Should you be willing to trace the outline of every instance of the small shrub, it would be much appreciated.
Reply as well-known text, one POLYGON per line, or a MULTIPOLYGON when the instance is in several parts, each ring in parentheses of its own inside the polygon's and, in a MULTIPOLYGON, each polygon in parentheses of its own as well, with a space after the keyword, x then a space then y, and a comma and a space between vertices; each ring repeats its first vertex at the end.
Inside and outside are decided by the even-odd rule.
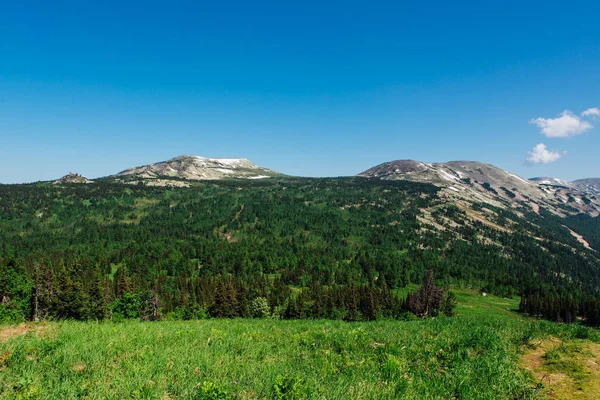
POLYGON ((208 311, 203 307, 195 303, 187 305, 178 307, 173 311, 169 313, 165 316, 165 319, 170 320, 195 320, 208 319, 209 317, 208 311))
POLYGON ((259 318, 267 318, 271 316, 271 312, 269 304, 267 299, 263 297, 258 297, 251 301, 250 308, 250 312, 252 317, 259 318))
POLYGON ((22 310, 12 302, 8 304, 0 304, 0 324, 8 324, 21 322, 25 321, 22 310))
POLYGON ((304 397, 304 391, 305 389, 301 379, 296 376, 285 376, 278 374, 275 379, 273 386, 273 398, 279 400, 289 400, 300 399, 304 397))
POLYGON ((448 292, 445 297, 442 308, 443 313, 447 316, 453 316, 454 314, 454 310, 457 304, 457 299, 454 293, 450 292, 448 292))
POLYGON ((228 400, 233 398, 228 392, 228 391, 221 386, 211 381, 204 381, 198 388, 195 398, 197 400, 228 400))
POLYGON ((593 328, 590 328, 579 324, 575 324, 573 330, 573 336, 578 339, 593 339, 593 328))
POLYGON ((120 298, 116 300, 110 305, 113 315, 113 319, 119 320, 126 319, 132 319, 139 318, 140 314, 140 299, 137 293, 128 292, 124 292, 120 298))

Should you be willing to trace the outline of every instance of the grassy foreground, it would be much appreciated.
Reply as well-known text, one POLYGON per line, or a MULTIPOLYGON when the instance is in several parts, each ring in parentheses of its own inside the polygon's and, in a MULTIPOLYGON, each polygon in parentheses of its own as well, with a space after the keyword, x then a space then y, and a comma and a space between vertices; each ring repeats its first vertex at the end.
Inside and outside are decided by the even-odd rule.
POLYGON ((598 332, 575 325, 570 326, 519 319, 497 303, 506 300, 489 298, 482 300, 482 307, 489 306, 489 315, 468 316, 470 294, 465 292, 458 296, 462 299, 458 317, 410 321, 381 321, 369 323, 349 323, 328 321, 221 320, 105 323, 61 322, 35 326, 22 335, 0 334, 0 398, 54 398, 251 399, 453 399, 494 399, 537 398, 544 395, 534 375, 522 368, 520 362, 522 351, 535 340, 550 337, 568 340, 576 338, 598 340, 598 332))

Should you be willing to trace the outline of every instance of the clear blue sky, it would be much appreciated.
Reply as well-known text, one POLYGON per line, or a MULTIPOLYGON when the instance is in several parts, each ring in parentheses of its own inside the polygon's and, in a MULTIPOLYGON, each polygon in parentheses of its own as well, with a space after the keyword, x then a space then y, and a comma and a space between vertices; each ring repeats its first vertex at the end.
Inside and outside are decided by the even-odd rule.
POLYGON ((0 182, 5 183, 53 179, 72 171, 92 178, 187 153, 210 157, 243 157, 286 174, 309 176, 353 175, 382 162, 397 159, 415 159, 424 161, 475 160, 487 162, 527 177, 552 176, 568 179, 600 176, 600 119, 592 111, 581 117, 583 112, 600 106, 600 1, 439 2, 315 2, 143 1, 0 1, 0 182), (547 163, 525 162, 535 145, 547 145, 535 160, 547 163), (545 123, 551 135, 568 137, 549 137, 541 133, 545 123))

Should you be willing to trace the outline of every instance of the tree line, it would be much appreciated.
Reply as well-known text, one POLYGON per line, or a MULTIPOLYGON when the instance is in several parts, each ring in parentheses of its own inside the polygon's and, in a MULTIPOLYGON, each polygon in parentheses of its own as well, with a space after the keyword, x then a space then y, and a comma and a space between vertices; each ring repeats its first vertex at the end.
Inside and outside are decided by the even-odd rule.
POLYGON ((43 261, 33 267, 34 275, 29 280, 23 269, 12 263, 1 269, 0 280, 1 306, 0 320, 22 320, 71 319, 82 320, 127 319, 158 320, 166 317, 172 319, 231 318, 262 318, 295 319, 313 318, 358 321, 376 320, 381 318, 394 319, 406 318, 407 312, 419 316, 452 315, 456 301, 453 294, 445 291, 435 285, 432 270, 428 273, 423 285, 415 292, 404 298, 399 296, 384 282, 377 283, 322 286, 316 279, 301 288, 285 283, 280 276, 257 275, 241 278, 230 275, 202 276, 180 280, 175 291, 164 279, 158 278, 146 285, 132 279, 125 268, 118 268, 112 277, 101 276, 92 270, 87 271, 77 262, 68 265, 62 264, 56 270, 43 261))
POLYGON ((580 320, 591 326, 600 326, 600 300, 593 296, 583 296, 579 297, 571 295, 564 295, 560 296, 552 295, 529 294, 521 297, 519 310, 532 316, 538 317, 557 322, 572 323, 580 320))

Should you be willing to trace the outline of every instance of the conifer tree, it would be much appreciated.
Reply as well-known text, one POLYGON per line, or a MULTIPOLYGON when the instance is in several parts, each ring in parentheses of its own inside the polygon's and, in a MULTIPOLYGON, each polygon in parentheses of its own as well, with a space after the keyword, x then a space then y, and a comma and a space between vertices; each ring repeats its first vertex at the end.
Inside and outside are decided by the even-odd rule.
POLYGON ((88 317, 92 319, 103 320, 107 314, 107 306, 105 294, 105 284, 103 281, 102 276, 95 270, 91 270, 91 277, 89 287, 89 313, 88 317))

